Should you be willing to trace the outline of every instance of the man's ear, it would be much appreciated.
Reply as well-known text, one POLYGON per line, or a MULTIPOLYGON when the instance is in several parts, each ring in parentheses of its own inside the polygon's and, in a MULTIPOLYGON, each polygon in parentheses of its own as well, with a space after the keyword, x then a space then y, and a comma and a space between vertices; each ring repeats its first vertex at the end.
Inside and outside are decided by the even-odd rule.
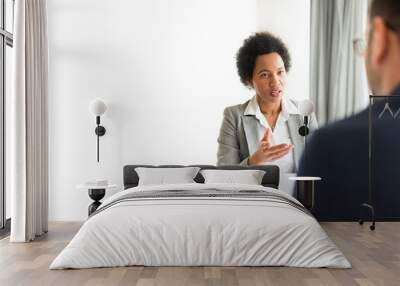
POLYGON ((374 17, 371 27, 373 32, 371 36, 372 37, 370 41, 371 49, 370 55, 371 63, 375 65, 380 65, 385 58, 387 53, 388 47, 388 31, 384 21, 382 17, 374 17))
POLYGON ((251 80, 249 80, 246 82, 246 86, 250 89, 254 88, 253 84, 251 80))

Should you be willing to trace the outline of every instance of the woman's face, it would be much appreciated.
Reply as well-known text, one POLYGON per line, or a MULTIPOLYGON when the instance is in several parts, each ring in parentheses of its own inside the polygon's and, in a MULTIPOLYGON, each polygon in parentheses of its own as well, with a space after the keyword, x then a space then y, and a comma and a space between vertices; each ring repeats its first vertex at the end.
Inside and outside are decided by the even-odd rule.
POLYGON ((286 72, 283 61, 281 57, 278 53, 275 52, 267 54, 261 55, 256 58, 255 66, 253 72, 253 76, 249 84, 255 89, 258 99, 265 103, 275 103, 280 102, 283 95, 286 82, 286 72))

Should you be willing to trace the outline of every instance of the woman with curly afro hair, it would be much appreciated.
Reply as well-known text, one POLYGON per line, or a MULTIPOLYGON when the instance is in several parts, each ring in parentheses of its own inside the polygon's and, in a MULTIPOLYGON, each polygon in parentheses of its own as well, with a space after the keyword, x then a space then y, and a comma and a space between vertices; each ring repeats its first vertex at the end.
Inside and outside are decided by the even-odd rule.
MULTIPOLYGON (((298 129, 302 125, 303 119, 298 110, 298 101, 287 98, 285 94, 286 76, 291 66, 291 59, 288 49, 281 39, 267 32, 259 32, 246 39, 237 53, 236 62, 239 76, 242 83, 246 86, 254 90, 255 94, 251 99, 242 104, 228 107, 224 110, 223 120, 218 141, 218 165, 233 165, 238 164, 246 166, 271 164, 280 166, 281 172, 291 173, 296 171, 304 145, 304 139, 298 134, 298 129)), ((311 130, 318 128, 314 113, 310 120, 309 125, 311 130)))

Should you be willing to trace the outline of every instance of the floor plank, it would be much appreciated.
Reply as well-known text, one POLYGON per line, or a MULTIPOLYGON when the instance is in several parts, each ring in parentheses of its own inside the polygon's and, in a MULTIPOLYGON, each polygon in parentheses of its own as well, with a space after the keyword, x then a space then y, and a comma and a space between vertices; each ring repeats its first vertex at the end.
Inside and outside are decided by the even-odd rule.
POLYGON ((31 243, 10 243, 8 238, 0 240, 0 285, 4 286, 43 285, 71 286, 76 285, 125 285, 148 286, 178 286, 182 285, 205 286, 227 285, 231 286, 300 285, 308 286, 331 285, 362 286, 399 285, 400 261, 400 222, 379 222, 375 231, 369 231, 368 224, 362 226, 352 222, 330 222, 321 224, 330 237, 344 253, 352 264, 353 269, 316 269, 281 267, 145 267, 141 266, 75 270, 63 270, 51 271, 47 268, 57 254, 64 248, 81 226, 80 222, 55 222, 50 224, 50 232, 31 243))

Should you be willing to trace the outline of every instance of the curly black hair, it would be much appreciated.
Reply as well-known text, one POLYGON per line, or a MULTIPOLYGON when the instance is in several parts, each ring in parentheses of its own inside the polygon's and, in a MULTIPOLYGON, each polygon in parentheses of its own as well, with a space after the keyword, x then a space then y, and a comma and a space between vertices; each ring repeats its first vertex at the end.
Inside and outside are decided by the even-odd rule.
POLYGON ((268 32, 258 32, 244 40, 243 44, 238 51, 236 57, 236 63, 241 82, 248 87, 248 85, 253 76, 253 72, 256 61, 257 56, 271 53, 275 52, 279 54, 283 60, 286 72, 289 72, 291 65, 291 58, 288 49, 284 43, 281 39, 268 32))

